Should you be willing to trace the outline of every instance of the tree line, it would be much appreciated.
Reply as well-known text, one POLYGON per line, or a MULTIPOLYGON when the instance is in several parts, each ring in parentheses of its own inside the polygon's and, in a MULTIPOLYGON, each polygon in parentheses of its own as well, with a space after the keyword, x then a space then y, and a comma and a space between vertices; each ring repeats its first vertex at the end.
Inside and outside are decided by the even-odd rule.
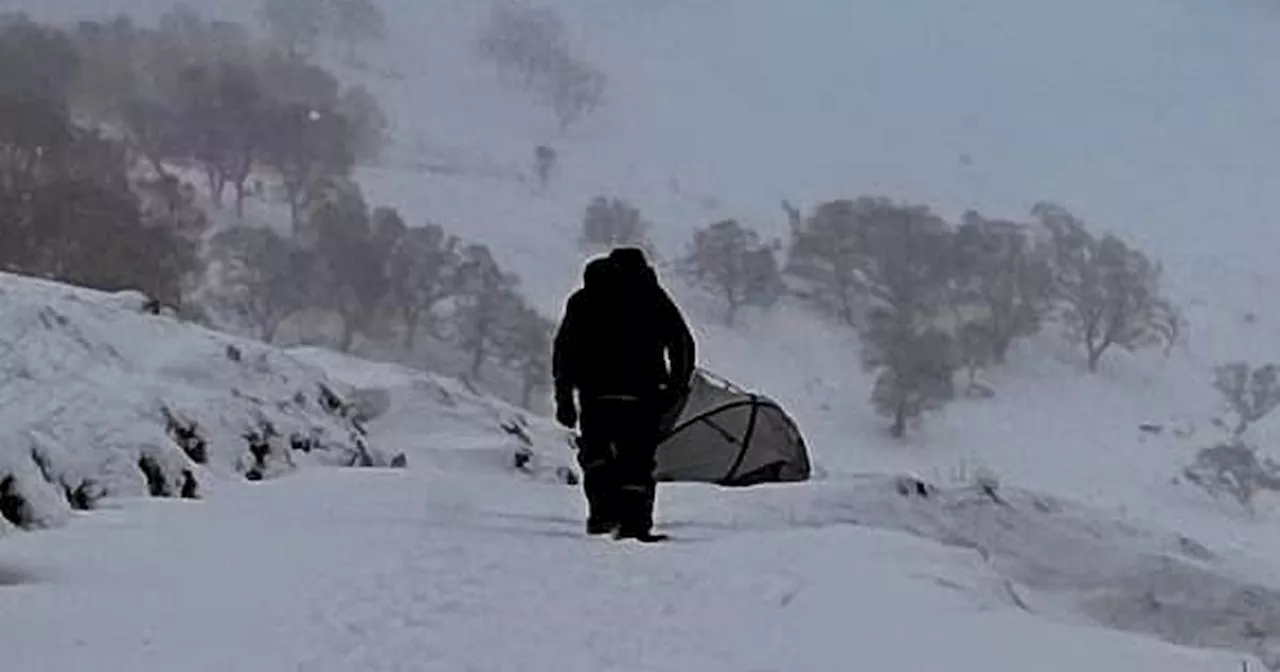
MULTIPOLYGON (((870 400, 877 411, 891 420, 892 435, 903 436, 911 422, 957 396, 956 375, 967 371, 971 391, 981 391, 975 377, 980 370, 1003 364, 1014 343, 1054 324, 1080 346, 1087 369, 1096 371, 1105 355, 1117 349, 1132 351, 1153 346, 1171 347, 1183 330, 1183 319, 1161 291, 1161 266, 1114 234, 1092 232, 1086 223, 1058 204, 1036 204, 1025 223, 990 217, 969 210, 955 225, 922 205, 866 196, 820 203, 807 215, 784 201, 790 227, 790 242, 764 241, 759 233, 730 218, 697 230, 674 266, 689 283, 719 298, 724 322, 731 326, 744 306, 769 307, 788 295, 858 333, 864 365, 876 375, 870 400)), ((581 241, 587 244, 645 244, 650 226, 635 207, 622 199, 599 197, 588 206, 581 241)))
POLYGON ((281 42, 275 26, 270 40, 257 39, 246 26, 204 18, 180 6, 162 16, 156 26, 141 26, 126 17, 61 26, 43 25, 19 14, 0 16, 0 269, 112 291, 134 289, 212 326, 246 330, 273 342, 290 319, 313 332, 324 318, 337 318, 336 348, 349 352, 360 338, 394 330, 406 355, 413 355, 422 338, 435 338, 467 354, 469 374, 478 379, 486 363, 495 362, 518 376, 526 405, 547 382, 551 324, 521 296, 518 278, 501 268, 488 246, 459 239, 439 225, 409 226, 395 209, 368 204, 352 175, 356 161, 377 158, 386 122, 375 98, 362 88, 342 85, 338 77, 281 42), (245 202, 252 197, 271 198, 272 191, 290 214, 286 232, 244 219, 245 202), (231 224, 215 226, 190 179, 200 179, 213 209, 225 209, 231 224))

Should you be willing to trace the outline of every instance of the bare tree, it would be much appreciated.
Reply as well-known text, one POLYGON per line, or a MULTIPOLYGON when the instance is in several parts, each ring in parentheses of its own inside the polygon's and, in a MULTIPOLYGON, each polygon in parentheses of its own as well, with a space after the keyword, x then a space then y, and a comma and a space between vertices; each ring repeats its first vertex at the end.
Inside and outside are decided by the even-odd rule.
POLYGON ((881 369, 872 397, 877 410, 893 419, 892 432, 895 437, 904 436, 907 422, 953 398, 954 348, 951 336, 933 324, 945 305, 950 268, 951 232, 946 222, 923 206, 893 204, 885 199, 860 199, 857 214, 859 244, 850 255, 865 292, 874 307, 862 332, 864 366, 881 369))
POLYGON ((317 282, 320 261, 312 250, 301 247, 266 228, 241 226, 222 230, 212 240, 212 256, 215 263, 213 303, 230 312, 256 330, 258 337, 269 344, 274 341, 281 325, 292 315, 319 302, 317 282))
POLYGON ((567 56, 558 54, 552 61, 545 81, 540 88, 543 96, 556 116, 561 131, 566 130, 586 114, 594 110, 602 103, 607 83, 607 77, 598 69, 567 56))
POLYGON ((458 300, 454 323, 455 335, 458 345, 472 357, 469 372, 472 378, 479 379, 483 365, 491 356, 501 351, 504 324, 519 303, 517 291, 518 279, 513 275, 503 272, 486 246, 478 244, 469 244, 463 252, 463 261, 459 269, 458 300))
POLYGON ((770 289, 776 289, 780 276, 776 264, 770 265, 771 249, 761 244, 755 231, 742 226, 735 220, 725 220, 696 231, 685 255, 677 261, 679 272, 693 285, 703 287, 719 296, 726 308, 724 319, 727 325, 733 325, 739 309, 753 300, 767 305, 770 289))
POLYGON ((1280 406, 1280 365, 1268 364, 1255 368, 1246 362, 1238 361, 1220 365, 1215 369, 1214 388, 1222 394, 1228 408, 1238 417, 1232 432, 1237 438, 1243 435, 1250 425, 1260 420, 1280 406))
POLYGON ((361 160, 376 160, 380 155, 387 141, 390 122, 375 97, 364 86, 356 85, 345 89, 335 104, 335 111, 349 122, 351 129, 352 153, 361 160))
POLYGON ((534 167, 540 190, 545 190, 548 185, 551 173, 554 168, 557 157, 556 151, 551 147, 544 145, 538 145, 535 149, 535 165, 534 167))
POLYGON ((839 200, 820 204, 808 219, 794 218, 787 264, 784 272, 802 281, 803 287, 796 293, 819 309, 833 314, 849 326, 857 328, 862 304, 861 300, 863 284, 859 269, 863 243, 860 237, 861 212, 864 208, 865 201, 839 200))
POLYGON ((234 187, 236 214, 242 216, 247 182, 264 144, 264 95, 260 88, 256 73, 248 67, 225 63, 215 63, 209 66, 193 65, 184 71, 184 84, 178 94, 176 121, 180 139, 177 144, 184 154, 198 161, 204 168, 213 202, 220 206, 226 186, 234 187))
POLYGON ((351 350, 356 335, 373 324, 389 293, 389 283, 386 273, 386 261, 389 255, 386 240, 375 235, 370 214, 358 188, 349 183, 329 189, 309 214, 308 233, 326 269, 326 294, 330 305, 341 318, 343 327, 338 347, 343 353, 351 350))
POLYGON ((781 240, 775 239, 766 244, 762 244, 745 255, 744 266, 746 272, 745 297, 745 304, 762 308, 771 308, 788 292, 782 273, 781 267, 776 255, 782 248, 781 240))
POLYGON ((332 36, 344 45, 346 62, 354 65, 357 61, 357 49, 363 44, 380 42, 386 39, 387 27, 386 18, 381 9, 373 0, 329 0, 329 8, 332 18, 330 25, 332 36))
POLYGON ((1185 478, 1213 496, 1229 495, 1250 513, 1254 513, 1253 501, 1257 493, 1263 491, 1280 492, 1280 465, 1269 459, 1259 457, 1257 449, 1238 438, 1230 440, 1200 451, 1194 463, 1182 471, 1185 478))
POLYGON ((122 144, 74 124, 68 102, 80 66, 73 45, 63 34, 20 17, 0 18, 0 268, 110 291, 137 289, 172 306, 179 306, 200 266, 197 252, 184 223, 162 215, 163 211, 146 213, 130 179, 128 153, 122 144))
POLYGON ((504 328, 500 339, 502 360, 516 371, 521 380, 521 405, 525 408, 531 408, 534 394, 540 390, 546 389, 551 381, 551 346, 554 324, 520 299, 515 304, 507 317, 508 324, 504 328))
POLYGON ((479 53, 494 62, 504 75, 515 75, 525 91, 534 90, 553 111, 562 131, 599 105, 603 98, 607 78, 603 72, 571 54, 565 40, 566 26, 555 10, 510 1, 496 4, 476 43, 479 53))
POLYGON ((425 323, 430 328, 433 309, 441 302, 457 292, 458 275, 461 262, 458 237, 445 232, 439 225, 429 224, 408 229, 390 253, 387 263, 390 286, 389 300, 398 313, 404 328, 404 349, 412 354, 419 328, 425 323))
POLYGON ((871 396, 875 410, 892 421, 890 431, 892 436, 899 438, 904 436, 910 422, 917 421, 927 412, 939 409, 954 397, 954 364, 952 338, 936 328, 917 331, 905 330, 888 311, 877 310, 870 321, 873 326, 867 329, 863 364, 879 371, 871 396))
POLYGON ((500 2, 493 5, 493 10, 476 43, 477 48, 481 54, 492 59, 503 72, 515 71, 526 89, 532 86, 539 76, 551 69, 553 61, 562 54, 566 28, 561 18, 553 10, 546 8, 537 8, 514 2, 500 2))
POLYGON ((274 107, 268 114, 264 128, 266 143, 263 154, 266 164, 272 168, 281 179, 289 207, 295 233, 300 229, 303 219, 303 207, 306 200, 336 177, 345 176, 351 168, 353 160, 351 124, 341 115, 302 104, 289 104, 274 107))
MULTIPOLYGON (((964 321, 978 320, 983 324, 992 363, 1003 364, 1014 339, 1037 333, 1051 306, 1052 279, 1048 249, 1036 243, 1028 226, 1007 221, 987 219, 975 212, 969 211, 956 231, 954 253, 953 297, 964 321)), ((970 330, 971 337, 980 333, 970 330)))
POLYGON ((621 199, 598 196, 591 201, 586 210, 583 222, 582 234, 579 242, 584 246, 637 246, 649 251, 648 232, 652 225, 642 217, 640 211, 633 205, 621 199))
POLYGON ((1133 351, 1146 347, 1171 343, 1178 333, 1180 318, 1176 310, 1160 293, 1161 267, 1111 234, 1097 238, 1087 231, 1084 223, 1059 206, 1041 203, 1032 212, 1051 235, 1053 285, 1061 316, 1076 339, 1085 347, 1089 371, 1096 371, 1102 356, 1114 346, 1133 351))

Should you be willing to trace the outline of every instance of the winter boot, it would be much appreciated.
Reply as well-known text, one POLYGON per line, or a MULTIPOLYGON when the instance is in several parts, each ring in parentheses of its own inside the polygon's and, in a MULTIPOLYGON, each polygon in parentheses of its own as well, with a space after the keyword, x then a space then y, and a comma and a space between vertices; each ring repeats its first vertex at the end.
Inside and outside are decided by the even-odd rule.
POLYGON ((656 534, 651 531, 653 522, 652 515, 656 486, 652 484, 646 485, 636 485, 628 484, 621 487, 619 494, 619 505, 620 523, 614 537, 619 540, 628 539, 635 539, 643 542, 660 541, 667 539, 666 535, 656 534))

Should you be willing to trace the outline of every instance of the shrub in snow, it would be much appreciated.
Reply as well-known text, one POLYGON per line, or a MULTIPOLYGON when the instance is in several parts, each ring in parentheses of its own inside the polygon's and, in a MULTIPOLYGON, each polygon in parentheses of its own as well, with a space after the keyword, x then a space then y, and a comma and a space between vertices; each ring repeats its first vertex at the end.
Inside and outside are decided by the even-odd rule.
POLYGON ((199 498, 199 484, 193 472, 189 469, 184 469, 182 473, 182 481, 180 487, 180 495, 182 498, 193 499, 199 498))
POLYGON ((1215 369, 1214 386, 1223 396, 1228 408, 1238 418, 1232 430, 1234 436, 1239 437, 1253 424, 1280 406, 1280 366, 1269 364, 1256 368, 1245 362, 1231 362, 1219 366, 1215 369))
POLYGON ((1263 491, 1280 492, 1280 465, 1269 459, 1259 457, 1257 449, 1237 438, 1200 451, 1194 463, 1183 470, 1185 478, 1215 497, 1229 495, 1248 511, 1253 512, 1253 503, 1257 493, 1263 491))
POLYGON ((17 527, 24 528, 30 525, 33 518, 32 513, 26 499, 19 490, 17 478, 11 474, 0 477, 0 517, 17 527))
POLYGON ((145 479, 149 494, 153 497, 172 497, 172 491, 163 469, 155 458, 149 455, 144 455, 139 458, 138 466, 145 479))
POLYGON ((162 412, 166 421, 166 432, 170 437, 192 461, 198 464, 207 464, 208 460, 207 443, 198 430, 198 423, 179 414, 175 414, 167 407, 162 407, 162 412))
POLYGON ((993 471, 984 467, 976 470, 973 476, 973 483, 977 487, 985 494, 994 499, 1000 487, 1000 480, 998 475, 993 471))
POLYGON ((1041 203, 1034 207, 1033 213, 1049 233, 1051 250, 1052 292, 1059 309, 1059 316, 1075 339, 1085 348, 1089 370, 1096 371, 1102 356, 1114 346, 1130 351, 1163 344, 1167 350, 1178 339, 1182 322, 1175 308, 1160 294, 1161 266, 1110 233, 1098 238, 1087 230, 1084 223, 1059 206, 1041 203))

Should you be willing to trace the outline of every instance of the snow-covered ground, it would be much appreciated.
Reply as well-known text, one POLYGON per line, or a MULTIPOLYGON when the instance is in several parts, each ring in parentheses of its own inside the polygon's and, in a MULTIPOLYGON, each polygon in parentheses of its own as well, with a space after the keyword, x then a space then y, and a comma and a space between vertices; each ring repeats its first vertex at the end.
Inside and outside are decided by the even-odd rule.
MULTIPOLYGON (((1013 488, 931 487, 921 497, 912 483, 888 476, 834 477, 804 485, 727 492, 707 486, 664 485, 658 516, 676 540, 660 548, 583 538, 581 495, 562 478, 571 456, 560 432, 454 380, 311 348, 280 351, 139 311, 136 299, 5 276, 3 322, 15 329, 5 361, 12 383, 6 385, 7 465, 30 461, 21 439, 46 436, 40 447, 57 446, 54 474, 100 478, 111 490, 92 512, 56 507, 61 524, 35 534, 6 534, 0 546, 0 639, 6 670, 673 669, 833 669, 856 659, 901 669, 1174 670, 1233 669, 1248 651, 1271 651, 1275 596, 1248 564, 1183 535, 1116 522, 1108 513, 1013 488), (340 419, 322 408, 288 404, 295 390, 322 383, 366 408, 369 453, 407 456, 407 469, 350 469, 277 445, 302 467, 261 483, 243 479, 244 440, 234 432, 263 412, 287 434, 294 422, 330 429, 340 419), (148 449, 199 475, 203 488, 197 499, 147 498, 140 473, 115 469, 148 449), (165 435, 157 403, 175 404, 203 430, 211 457, 208 467, 193 465, 165 435), (1146 635, 1220 650, 1178 648, 1146 635), (243 348, 239 363, 227 358, 227 345, 243 348), (515 454, 531 457, 518 470, 515 454)), ((33 463, 21 475, 25 492, 55 496, 33 463)))
MULTIPOLYGON (((439 426, 434 436, 465 437, 464 431, 444 431, 462 423, 511 465, 517 452, 530 452, 549 443, 517 409, 464 389, 460 383, 424 374, 381 380, 371 363, 359 377, 335 377, 311 360, 326 362, 326 356, 306 349, 291 353, 142 311, 146 298, 134 293, 109 294, 2 273, 0 277, 0 367, 4 381, 0 388, 0 478, 17 502, 8 522, 0 518, 0 532, 12 522, 28 526, 51 526, 66 520, 68 512, 98 499, 154 493, 195 499, 211 493, 229 479, 280 476, 307 464, 389 467, 401 453, 386 450, 380 434, 368 431, 367 420, 382 414, 404 416, 406 403, 439 426), (506 425, 530 435, 527 442, 501 428, 506 425), (263 447, 255 457, 254 442, 263 447)), ((404 421, 397 426, 427 441, 433 435, 423 424, 404 421)), ((554 477, 554 467, 530 459, 525 468, 554 477)), ((340 374, 351 371, 339 362, 329 367, 340 374)))
MULTIPOLYGON (((1110 357, 1099 376, 1083 374, 1078 355, 1051 335, 1020 345, 1007 367, 991 375, 997 396, 987 401, 960 401, 929 421, 906 443, 891 442, 866 404, 870 383, 858 368, 856 342, 794 307, 746 317, 735 331, 718 326, 689 291, 672 286, 691 314, 703 364, 737 382, 766 391, 796 416, 826 479, 814 483, 731 493, 705 487, 663 486, 661 518, 678 540, 665 548, 636 548, 580 539, 581 500, 555 470, 572 464, 558 431, 449 380, 311 349, 284 353, 245 343, 246 363, 266 353, 273 382, 230 366, 223 345, 233 341, 174 324, 46 298, 62 288, 6 290, 0 330, 30 329, 44 339, 9 363, 35 360, 36 382, 6 383, 2 459, 17 459, 31 484, 30 438, 54 435, 79 465, 119 453, 136 463, 136 445, 171 446, 155 421, 158 400, 181 400, 189 412, 209 410, 218 465, 200 482, 215 490, 202 501, 109 500, 109 509, 70 515, 49 491, 47 508, 70 525, 38 534, 0 538, 0 660, 6 669, 845 669, 851 666, 905 670, 1237 670, 1246 650, 1275 654, 1280 587, 1280 512, 1274 499, 1260 501, 1256 518, 1174 480, 1196 450, 1217 439, 1209 368, 1229 357, 1260 361, 1276 357, 1277 238, 1269 234, 1279 172, 1272 63, 1280 55, 1276 9, 1262 0, 986 0, 969 6, 930 0, 597 3, 593 0, 544 0, 563 11, 580 50, 610 77, 607 105, 565 136, 524 95, 505 89, 469 44, 486 5, 472 0, 386 0, 396 42, 376 65, 392 64, 404 80, 372 80, 395 122, 396 142, 385 165, 360 169, 371 202, 400 207, 411 223, 429 219, 490 246, 544 312, 555 314, 575 282, 584 254, 573 244, 588 199, 599 193, 634 200, 654 223, 659 248, 675 255, 692 229, 727 215, 779 235, 783 198, 807 207, 822 199, 872 192, 929 202, 952 216, 962 208, 1019 217, 1038 199, 1055 199, 1101 226, 1129 236, 1164 262, 1173 298, 1187 310, 1191 338, 1169 356, 1110 357), (369 425, 369 445, 386 455, 409 456, 407 471, 308 468, 268 484, 245 484, 229 465, 244 454, 241 422, 258 406, 224 395, 227 387, 273 401, 320 381, 370 390, 384 413, 369 425), (539 196, 526 182, 535 145, 549 141, 562 157, 550 191, 539 196), (927 499, 902 498, 891 474, 912 472, 943 489, 927 499), (513 473, 508 461, 522 443, 501 427, 515 422, 534 444, 531 474, 513 473), (54 384, 72 386, 75 408, 100 415, 51 415, 54 384), (971 487, 986 470, 1003 481, 1002 506, 971 487), (113 424, 51 423, 46 418, 104 416, 113 424), (1232 649, 1232 653, 1175 647, 1159 640, 1232 649), (41 353, 73 353, 62 365, 41 353)), ((105 2, 44 0, 29 10, 67 16, 103 12, 105 2)), ((248 18, 249 0, 224 1, 201 10, 248 18)), ((140 14, 160 12, 165 0, 115 3, 140 14)), ((304 420, 337 431, 342 422, 315 410, 304 420)), ((1262 443, 1271 450, 1274 426, 1259 426, 1262 443)), ((136 469, 119 481, 139 492, 136 469)))
MULTIPOLYGON (((658 548, 582 538, 579 501, 565 485, 527 484, 517 487, 508 478, 428 474, 412 469, 401 471, 312 470, 263 487, 231 485, 210 502, 124 501, 57 531, 5 540, 0 549, 0 602, 0 641, 7 670, 456 670, 825 670, 838 669, 1070 671, 1085 669, 1165 672, 1239 669, 1239 654, 1181 648, 1080 623, 1052 622, 1018 610, 990 565, 978 554, 901 534, 853 526, 734 526, 716 513, 723 504, 715 492, 675 489, 662 506, 678 540, 658 548)), ((740 500, 735 516, 761 508, 740 500)))

